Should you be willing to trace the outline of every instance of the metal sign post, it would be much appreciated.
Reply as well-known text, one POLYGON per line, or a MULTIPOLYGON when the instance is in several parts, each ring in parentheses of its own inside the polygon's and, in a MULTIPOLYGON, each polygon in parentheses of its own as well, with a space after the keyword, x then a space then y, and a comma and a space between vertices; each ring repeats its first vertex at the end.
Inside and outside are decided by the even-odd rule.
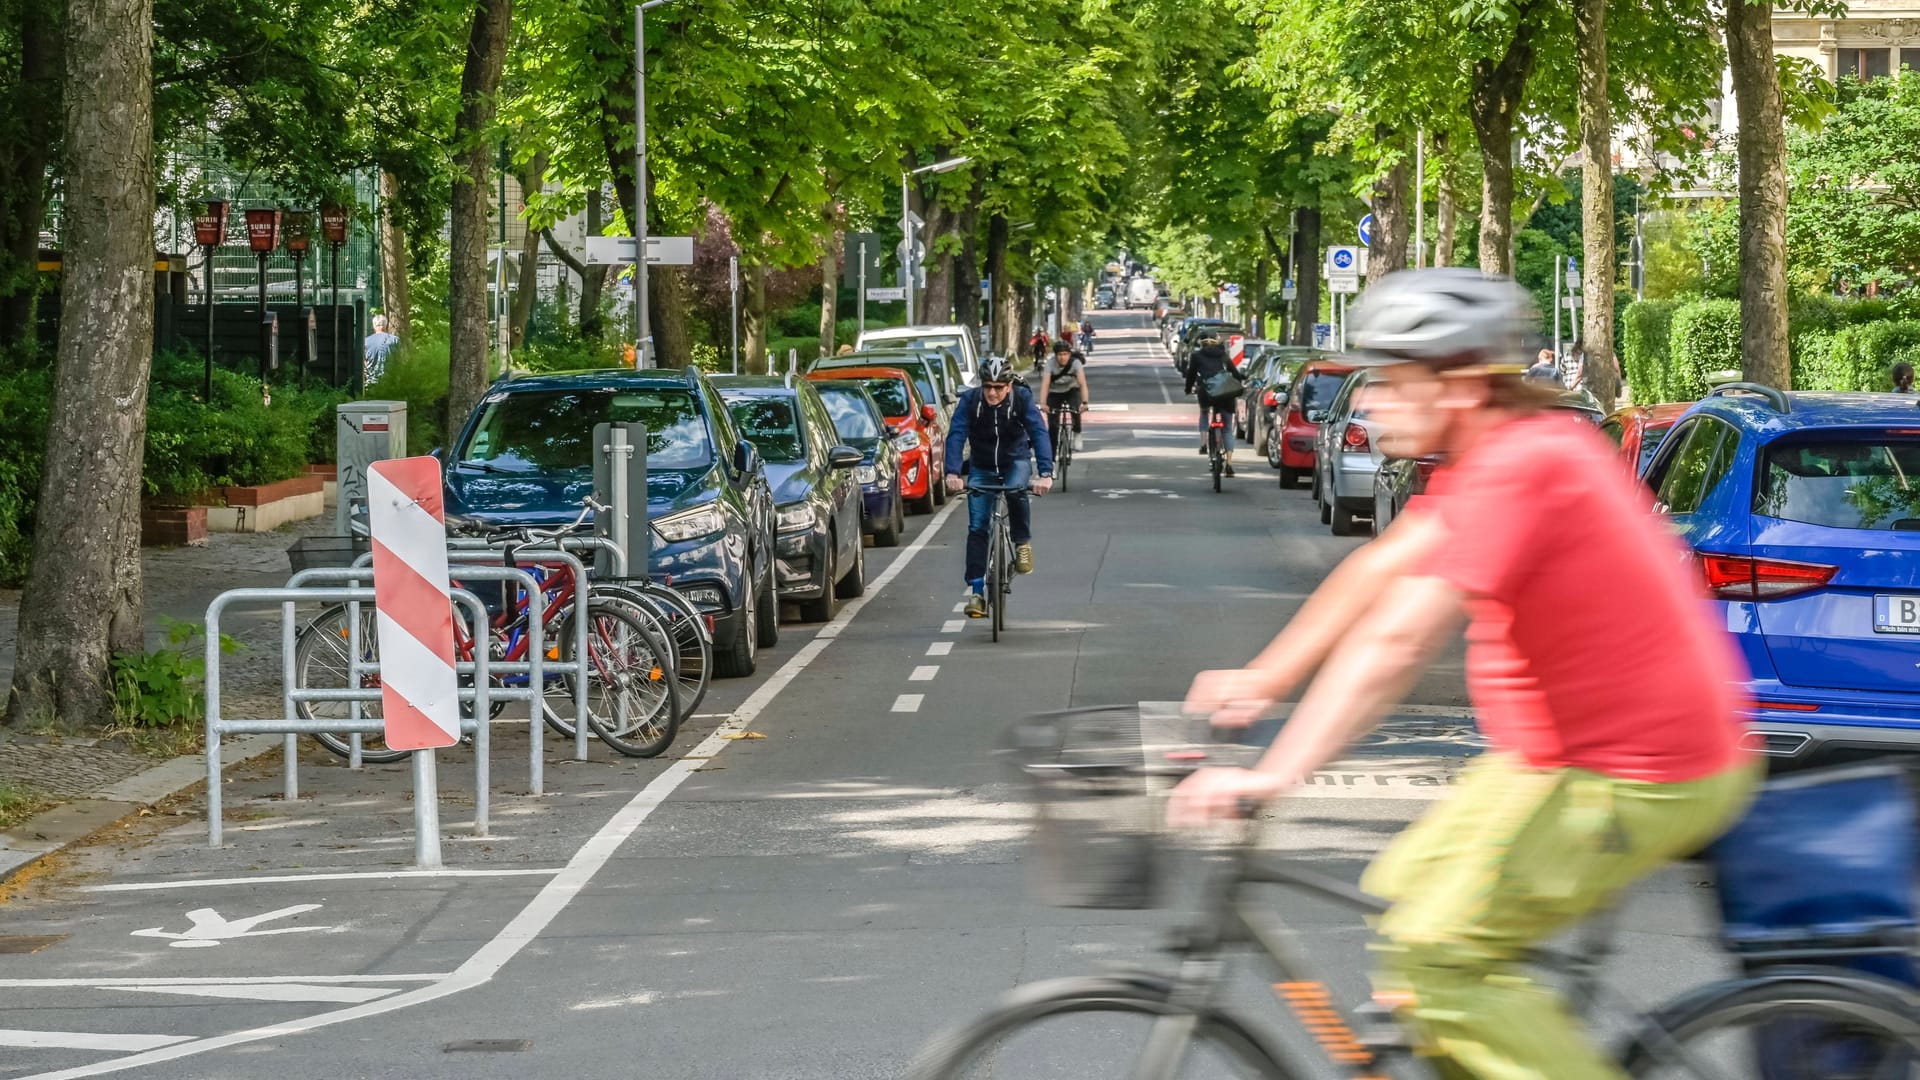
POLYGON ((863 238, 858 245, 859 257, 856 291, 857 295, 856 314, 857 327, 856 337, 866 329, 866 281, 867 243, 863 238))
POLYGON ((739 348, 739 264, 738 255, 729 257, 730 309, 730 352, 733 375, 739 374, 740 365, 739 348))

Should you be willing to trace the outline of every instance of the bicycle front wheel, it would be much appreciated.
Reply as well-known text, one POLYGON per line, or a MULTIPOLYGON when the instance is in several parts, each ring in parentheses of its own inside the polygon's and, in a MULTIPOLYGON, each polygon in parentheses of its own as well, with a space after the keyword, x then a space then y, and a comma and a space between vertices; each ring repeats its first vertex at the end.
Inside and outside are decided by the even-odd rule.
POLYGON ((1233 1016, 1213 1010, 1196 1012, 1170 1001, 1171 988, 1162 982, 1122 977, 1081 977, 1034 984, 1014 990, 989 1015, 930 1041, 907 1069, 907 1080, 1016 1080, 1021 1077, 1057 1076, 1213 1080, 1217 1078, 1280 1080, 1307 1074, 1288 1066, 1266 1042, 1233 1016))
POLYGON ((683 723, 703 699, 709 687, 712 669, 712 640, 703 616, 691 602, 671 587, 653 584, 594 585, 592 593, 595 598, 605 597, 633 604, 658 620, 655 629, 665 635, 673 649, 678 682, 678 719, 683 723))
MULTIPOLYGON (((594 602, 588 608, 588 721, 595 734, 621 754, 636 757, 654 757, 664 751, 674 739, 678 728, 677 688, 671 645, 653 629, 648 618, 623 604, 594 602)), ((562 638, 561 653, 570 660, 574 646, 571 638, 562 638)))
MULTIPOLYGON (((355 683, 351 672, 352 628, 346 604, 335 604, 326 608, 298 631, 295 655, 295 686, 304 689, 372 688, 380 686, 379 674, 363 670, 355 683)), ((374 603, 360 604, 359 657, 362 664, 378 664, 377 628, 374 603)), ((362 761, 371 765, 403 761, 411 752, 387 748, 380 733, 364 733, 360 735, 362 761)), ((304 719, 346 719, 352 715, 350 702, 297 702, 295 714, 304 719)), ((351 735, 335 733, 315 733, 314 739, 328 750, 344 758, 351 758, 351 735)), ((376 719, 383 715, 380 701, 360 703, 360 717, 376 719)))
POLYGON ((1835 968, 1802 968, 1707 988, 1651 1016, 1621 1057, 1622 1065, 1631 1076, 1669 1080, 1732 1077, 1748 1080, 1912 1080, 1920 1077, 1920 998, 1909 987, 1835 968))

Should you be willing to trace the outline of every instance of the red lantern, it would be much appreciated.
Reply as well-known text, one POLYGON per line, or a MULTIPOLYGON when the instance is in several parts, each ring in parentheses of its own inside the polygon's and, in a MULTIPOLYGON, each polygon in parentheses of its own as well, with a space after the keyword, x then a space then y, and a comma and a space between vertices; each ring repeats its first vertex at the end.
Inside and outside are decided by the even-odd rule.
POLYGON ((308 211, 289 211, 284 214, 284 244, 289 253, 304 253, 310 250, 311 240, 312 213, 308 211))
POLYGON ((245 214, 249 247, 255 253, 270 253, 279 246, 281 219, 281 211, 268 209, 246 209, 245 214))
POLYGON ((343 207, 332 205, 327 205, 322 208, 320 215, 323 236, 327 243, 338 245, 346 243, 348 238, 349 211, 343 207))
POLYGON ((194 228, 196 244, 205 247, 218 247, 224 245, 230 204, 224 200, 209 200, 206 204, 205 212, 194 216, 194 228))

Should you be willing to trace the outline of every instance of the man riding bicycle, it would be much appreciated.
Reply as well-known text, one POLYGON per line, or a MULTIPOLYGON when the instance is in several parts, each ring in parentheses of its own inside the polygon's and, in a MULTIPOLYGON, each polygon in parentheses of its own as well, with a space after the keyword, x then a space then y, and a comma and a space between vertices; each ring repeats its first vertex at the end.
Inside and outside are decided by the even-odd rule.
POLYGON ((1080 328, 1079 335, 1080 348, 1082 353, 1090 355, 1093 350, 1095 331, 1092 321, 1083 321, 1080 328))
POLYGON ((1069 406, 1072 411, 1072 447, 1075 453, 1083 451, 1082 413, 1090 402, 1084 357, 1074 351, 1065 339, 1054 344, 1052 362, 1044 367, 1039 398, 1045 402, 1050 441, 1057 445, 1060 437, 1057 417, 1062 405, 1069 406))
POLYGON ((1209 433, 1215 417, 1221 418, 1219 446, 1224 458, 1224 474, 1233 477, 1233 422, 1234 402, 1239 393, 1220 393, 1222 380, 1227 380, 1228 390, 1244 384, 1246 376, 1235 367, 1216 331, 1206 330, 1198 340, 1198 346, 1190 357, 1185 376, 1185 392, 1192 395, 1198 391, 1199 413, 1200 454, 1209 454, 1209 433))
POLYGON ((1636 879, 1709 843, 1742 811, 1758 779, 1758 767, 1741 750, 1741 661, 1708 617, 1679 546, 1613 462, 1614 450, 1590 430, 1549 410, 1553 391, 1527 381, 1520 343, 1531 313, 1527 295, 1509 280, 1458 268, 1395 272, 1370 289, 1353 314, 1354 363, 1378 367, 1384 376, 1366 402, 1376 440, 1398 458, 1439 454, 1448 463, 1380 538, 1344 560, 1247 670, 1205 672, 1194 681, 1187 705, 1226 726, 1248 724, 1314 675, 1276 740, 1254 770, 1203 769, 1176 788, 1168 820, 1187 825, 1236 816, 1310 778, 1379 720, 1465 620, 1468 625, 1468 687, 1490 751, 1475 761, 1448 800, 1400 836, 1366 873, 1362 886, 1396 902, 1378 926, 1385 963, 1376 998, 1398 1010, 1444 1077, 1592 1079, 1622 1076, 1581 1032, 1564 1003, 1518 970, 1530 949, 1607 903, 1636 879))
POLYGON ((1015 546, 1015 571, 1026 575, 1034 568, 1029 483, 1034 494, 1044 496, 1052 487, 1053 445, 1031 389, 1016 384, 1012 366, 1002 357, 987 357, 981 364, 980 385, 962 392, 953 414, 946 441, 947 490, 957 494, 970 484, 961 476, 963 465, 969 469, 974 490, 969 497, 969 525, 964 572, 968 589, 966 614, 974 619, 987 616, 985 581, 993 501, 1004 488, 1010 536, 1015 546), (1037 458, 1039 478, 1031 478, 1037 458))

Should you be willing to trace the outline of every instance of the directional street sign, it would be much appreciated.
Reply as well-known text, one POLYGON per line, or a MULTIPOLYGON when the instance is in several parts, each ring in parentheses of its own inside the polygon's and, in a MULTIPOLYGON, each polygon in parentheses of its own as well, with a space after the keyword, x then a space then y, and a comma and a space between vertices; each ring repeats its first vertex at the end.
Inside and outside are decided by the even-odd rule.
POLYGON ((864 245, 867 280, 875 280, 881 277, 883 260, 889 247, 877 233, 848 233, 845 237, 843 268, 843 283, 850 287, 859 287, 861 253, 864 245))
POLYGON ((897 287, 869 287, 866 292, 866 297, 869 301, 882 302, 899 302, 905 300, 905 288, 897 287))
POLYGON ((1297 295, 1297 289, 1293 279, 1286 279, 1283 284, 1281 291, 1283 301, 1290 301, 1295 299, 1297 295))
MULTIPOLYGON (((588 236, 586 240, 586 263, 590 265, 611 265, 632 264, 634 254, 634 238, 618 236, 588 236)), ((647 249, 649 265, 691 265, 693 261, 693 237, 649 236, 647 249)))
POLYGON ((1362 249, 1348 246, 1335 246, 1327 249, 1326 268, 1330 291, 1337 293, 1355 293, 1359 291, 1359 279, 1364 270, 1364 253, 1362 249))
POLYGON ((1371 233, 1374 223, 1374 216, 1370 213, 1362 217, 1358 227, 1358 237, 1360 245, 1370 247, 1371 233))

